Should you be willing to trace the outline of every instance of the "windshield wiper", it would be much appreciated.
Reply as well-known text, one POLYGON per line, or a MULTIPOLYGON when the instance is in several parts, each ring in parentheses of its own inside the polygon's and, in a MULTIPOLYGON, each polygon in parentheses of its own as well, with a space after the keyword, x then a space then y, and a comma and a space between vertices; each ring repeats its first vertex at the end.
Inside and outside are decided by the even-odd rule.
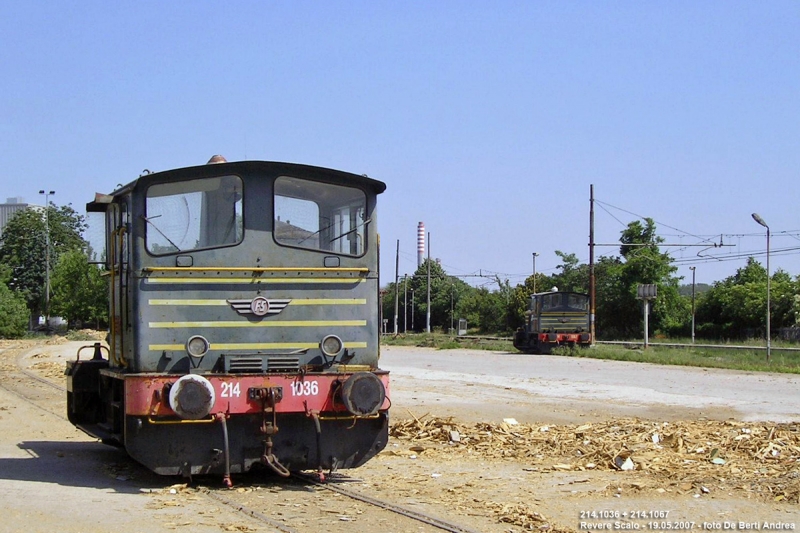
POLYGON ((329 243, 331 243, 357 231, 362 227, 371 222, 371 219, 367 219, 362 223, 356 226, 352 229, 330 240, 329 243))
MULTIPOLYGON (((151 219, 143 215, 140 215, 142 219, 143 219, 148 223, 165 239, 174 247, 177 252, 181 252, 182 250, 163 232, 158 228, 155 223, 153 223, 151 219)), ((151 218, 157 218, 162 215, 158 215, 151 218)))

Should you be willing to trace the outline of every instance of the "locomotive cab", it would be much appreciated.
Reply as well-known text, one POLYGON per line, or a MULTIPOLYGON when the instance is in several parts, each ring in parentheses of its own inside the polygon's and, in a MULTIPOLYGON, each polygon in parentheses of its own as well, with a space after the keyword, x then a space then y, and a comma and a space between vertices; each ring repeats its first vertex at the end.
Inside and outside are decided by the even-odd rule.
POLYGON ((388 440, 389 374, 379 368, 377 196, 386 189, 381 181, 339 171, 296 164, 250 161, 206 165, 144 175, 108 195, 98 195, 86 210, 105 213, 108 277, 110 285, 110 326, 108 358, 75 360, 67 368, 70 420, 87 433, 125 448, 133 458, 159 474, 239 473, 261 463, 283 476, 294 470, 356 468, 381 450, 388 440))

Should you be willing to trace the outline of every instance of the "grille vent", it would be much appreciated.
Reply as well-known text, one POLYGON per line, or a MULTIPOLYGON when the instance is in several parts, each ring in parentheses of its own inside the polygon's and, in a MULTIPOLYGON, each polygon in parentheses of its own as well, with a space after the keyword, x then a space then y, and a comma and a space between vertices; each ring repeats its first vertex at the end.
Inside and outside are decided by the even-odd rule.
POLYGON ((290 356, 269 356, 267 359, 267 372, 290 372, 299 371, 300 363, 298 357, 290 356))
POLYGON ((228 359, 228 367, 225 371, 232 372, 263 372, 263 361, 261 358, 247 357, 237 357, 228 359))
POLYGON ((298 372, 300 368, 300 361, 298 356, 258 354, 239 355, 223 354, 224 366, 224 371, 231 373, 261 373, 298 372))

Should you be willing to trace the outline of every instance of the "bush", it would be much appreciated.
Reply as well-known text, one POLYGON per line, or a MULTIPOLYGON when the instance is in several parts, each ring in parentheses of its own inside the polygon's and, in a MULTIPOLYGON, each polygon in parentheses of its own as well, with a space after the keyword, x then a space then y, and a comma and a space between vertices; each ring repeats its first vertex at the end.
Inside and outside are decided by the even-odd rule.
POLYGON ((29 311, 24 298, 12 291, 4 284, 0 283, 0 337, 5 338, 20 338, 26 334, 29 321, 29 311))

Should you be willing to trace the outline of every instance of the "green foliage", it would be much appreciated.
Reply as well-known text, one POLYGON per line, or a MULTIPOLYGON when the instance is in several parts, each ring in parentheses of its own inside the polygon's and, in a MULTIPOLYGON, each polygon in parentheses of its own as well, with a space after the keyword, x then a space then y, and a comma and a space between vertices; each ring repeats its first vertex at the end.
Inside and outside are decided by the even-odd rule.
MULTIPOLYGON (((497 291, 473 287, 456 277, 447 275, 439 263, 431 261, 430 289, 431 306, 431 329, 449 332, 458 325, 458 319, 466 319, 469 327, 477 332, 493 334, 504 331, 510 331, 517 324, 509 316, 510 304, 514 291, 507 281, 497 279, 498 287, 497 291)), ((388 319, 387 333, 394 333, 395 295, 397 287, 398 332, 426 330, 427 313, 428 261, 426 260, 410 277, 400 279, 397 286, 392 282, 382 290, 382 311, 384 319, 388 319), (404 327, 404 322, 407 318, 409 327, 404 327)))
POLYGON ((639 221, 631 222, 621 233, 620 241, 622 245, 620 248, 620 255, 626 259, 640 249, 645 248, 655 248, 657 251, 657 245, 664 240, 656 235, 656 228, 653 219, 649 218, 645 218, 645 226, 639 221))
POLYGON ((552 355, 558 355, 572 357, 579 357, 583 355, 587 348, 583 348, 578 346, 559 346, 552 349, 551 352, 552 355))
POLYGON ((691 318, 690 303, 678 293, 679 278, 673 276, 677 269, 672 264, 668 254, 659 252, 658 244, 664 240, 657 236, 653 219, 645 218, 644 226, 640 221, 631 222, 621 233, 620 241, 623 245, 620 249, 622 258, 618 260, 603 258, 596 267, 598 332, 601 338, 631 338, 643 335, 642 302, 637 299, 637 289, 639 284, 656 284, 658 296, 651 304, 651 318, 652 332, 668 334, 681 332, 691 318))
POLYGON ((108 307, 108 286, 99 269, 94 265, 90 264, 86 255, 81 250, 71 250, 62 254, 52 274, 53 296, 51 304, 52 313, 63 317, 70 323, 93 323, 98 330, 101 325, 107 323, 108 307))
POLYGON ((509 330, 507 312, 509 307, 506 296, 510 296, 510 292, 491 292, 486 287, 481 288, 474 288, 465 295, 460 302, 459 309, 461 318, 466 318, 469 327, 474 328, 479 332, 484 334, 501 332, 509 330))
MULTIPOLYGON (((766 321, 767 274, 765 268, 753 258, 749 258, 746 266, 738 269, 734 275, 713 284, 710 290, 704 294, 697 304, 696 320, 698 333, 704 336, 716 338, 743 338, 756 332, 763 337, 766 321)), ((773 332, 782 327, 790 327, 796 325, 798 305, 796 296, 800 290, 800 280, 794 280, 786 273, 779 270, 771 278, 770 296, 771 320, 771 328, 773 332)))
POLYGON ((46 254, 47 242, 49 233, 49 259, 51 268, 56 265, 61 254, 69 250, 84 249, 87 244, 81 236, 86 227, 84 217, 77 214, 71 206, 56 207, 52 202, 45 210, 37 209, 28 209, 16 212, 4 228, 0 253, 0 263, 11 268, 11 278, 8 284, 17 294, 23 297, 32 315, 37 316, 43 314, 45 304, 46 254))
POLYGON ((426 259, 413 275, 399 280, 397 285, 391 283, 382 290, 382 319, 388 319, 387 332, 394 332, 395 297, 397 291, 398 331, 425 331, 427 318, 428 264, 430 264, 430 292, 431 328, 451 329, 451 323, 457 325, 458 318, 463 318, 459 302, 474 289, 461 280, 452 276, 448 276, 440 264, 426 259), (406 328, 404 324, 406 318, 409 320, 406 328), (413 309, 413 329, 412 326, 412 307, 413 309))
POLYGON ((619 257, 602 257, 595 263, 596 295, 596 330, 601 338, 619 338, 630 335, 629 329, 631 320, 635 325, 641 319, 641 315, 633 316, 639 308, 637 301, 633 312, 628 308, 631 304, 631 295, 623 280, 625 265, 619 257))
MULTIPOLYGON (((0 337, 5 338, 17 338, 21 337, 26 333, 29 321, 29 312, 24 298, 8 288, 5 282, 0 283, 0 337)), ((0 275, 0 277, 6 277, 9 269, 5 268, 5 276, 0 275)))
POLYGON ((556 287, 561 291, 571 292, 588 293, 589 287, 589 268, 587 264, 580 265, 578 257, 574 254, 567 254, 556 249, 555 254, 562 260, 562 264, 555 268, 560 272, 550 278, 550 284, 542 286, 537 283, 537 288, 539 292, 549 291, 552 287, 556 287))

